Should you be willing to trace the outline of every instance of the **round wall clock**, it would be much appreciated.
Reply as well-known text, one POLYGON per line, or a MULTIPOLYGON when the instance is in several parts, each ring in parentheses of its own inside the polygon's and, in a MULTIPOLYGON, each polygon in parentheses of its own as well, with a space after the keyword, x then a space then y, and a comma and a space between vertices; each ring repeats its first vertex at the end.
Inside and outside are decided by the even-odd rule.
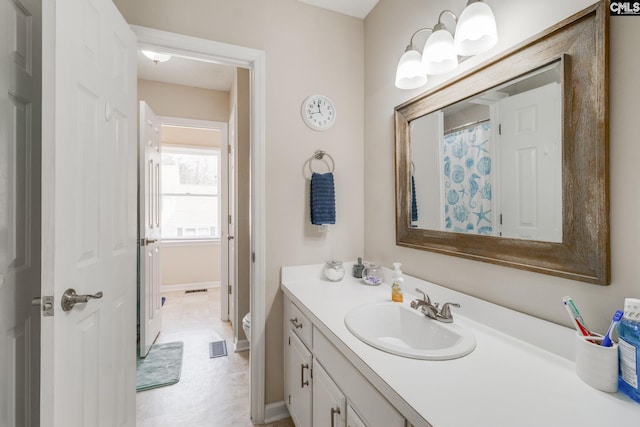
POLYGON ((301 112, 304 122, 312 129, 320 131, 328 129, 335 123, 336 113, 335 107, 330 99, 322 95, 311 95, 304 100, 301 107, 301 112))

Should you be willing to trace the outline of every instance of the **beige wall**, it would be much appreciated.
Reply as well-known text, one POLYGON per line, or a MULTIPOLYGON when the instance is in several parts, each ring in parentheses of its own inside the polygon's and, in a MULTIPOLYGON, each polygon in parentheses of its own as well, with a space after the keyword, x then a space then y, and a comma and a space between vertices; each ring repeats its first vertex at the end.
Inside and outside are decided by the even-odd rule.
POLYGON ((364 126, 364 26, 363 21, 310 6, 295 0, 274 0, 266 1, 244 0, 227 1, 221 0, 114 0, 116 5, 129 23, 262 50, 266 51, 266 228, 266 283, 257 285, 265 287, 267 320, 266 331, 266 403, 281 401, 283 397, 282 342, 282 300, 279 288, 281 265, 315 263, 332 258, 347 260, 354 259, 363 253, 364 194, 363 132, 364 126), (326 235, 320 234, 309 223, 307 204, 308 183, 303 174, 303 163, 318 149, 326 150, 334 157, 336 164, 337 223, 326 235), (316 93, 327 95, 335 102, 338 118, 334 127, 324 132, 311 131, 300 119, 300 106, 305 97, 316 93))
MULTIPOLYGON (((633 53, 640 34, 640 27, 633 18, 612 17, 610 36, 610 161, 612 285, 604 287, 479 262, 396 246, 394 225, 394 135, 393 110, 395 106, 417 95, 424 90, 402 91, 394 87, 394 75, 397 62, 413 31, 437 21, 437 11, 447 7, 457 11, 465 3, 460 1, 432 2, 401 0, 382 0, 365 21, 366 58, 365 121, 365 191, 366 195, 365 238, 366 257, 388 266, 395 261, 403 262, 403 271, 463 292, 545 319, 569 326, 569 320, 560 301, 563 295, 571 295, 579 306, 588 324, 599 332, 604 332, 615 309, 621 308, 625 296, 639 296, 640 268, 637 258, 640 251, 640 200, 635 178, 640 150, 637 140, 634 112, 640 92, 635 81, 640 72, 640 59, 633 53)), ((482 57, 489 56, 534 34, 591 4, 592 0, 561 2, 553 0, 487 0, 493 9, 499 26, 500 46, 482 57)), ((463 69, 476 65, 483 58, 473 58, 463 64, 463 69)), ((444 78, 432 78, 428 87, 432 87, 444 78)))
POLYGON ((221 278, 220 259, 221 261, 221 246, 219 241, 189 245, 187 244, 162 244, 161 261, 161 271, 162 285, 168 285, 185 284, 209 282, 220 282, 221 278))
POLYGON ((230 92, 230 101, 231 109, 237 108, 236 133, 237 139, 236 152, 237 178, 236 182, 237 202, 236 220, 237 230, 235 237, 237 262, 236 291, 235 299, 236 309, 236 318, 231 320, 239 340, 247 338, 241 325, 243 316, 250 311, 250 272, 251 267, 250 212, 250 83, 250 73, 248 69, 238 68, 230 92))
POLYGON ((138 98, 147 102, 156 115, 163 116, 224 122, 228 121, 229 101, 229 92, 199 88, 139 79, 138 84, 138 98))

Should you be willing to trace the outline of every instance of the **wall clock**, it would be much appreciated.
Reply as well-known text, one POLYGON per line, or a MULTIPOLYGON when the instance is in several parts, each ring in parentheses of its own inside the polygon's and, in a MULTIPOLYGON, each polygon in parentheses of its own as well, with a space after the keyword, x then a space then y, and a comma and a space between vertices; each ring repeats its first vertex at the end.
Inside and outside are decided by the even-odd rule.
POLYGON ((304 122, 312 129, 322 131, 331 127, 335 123, 336 113, 335 107, 330 99, 322 95, 311 95, 304 100, 301 107, 301 112, 304 122))

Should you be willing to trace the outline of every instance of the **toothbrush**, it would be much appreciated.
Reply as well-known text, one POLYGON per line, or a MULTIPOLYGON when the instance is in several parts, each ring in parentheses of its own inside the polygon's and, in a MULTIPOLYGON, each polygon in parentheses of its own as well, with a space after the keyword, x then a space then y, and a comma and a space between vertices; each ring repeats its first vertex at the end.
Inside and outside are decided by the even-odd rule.
MULTIPOLYGON (((589 331, 576 308, 572 301, 570 297, 563 297, 563 303, 567 312, 573 323, 577 331, 583 336, 587 337, 592 336, 591 332, 589 331)), ((592 343, 596 343, 593 339, 588 341, 592 343)))
POLYGON ((608 347, 612 346, 612 342, 610 337, 611 333, 622 317, 623 315, 623 311, 621 310, 617 310, 614 314, 612 320, 612 321, 604 337, 602 342, 602 346, 608 347))
POLYGON ((570 309, 573 314, 573 318, 574 316, 580 324, 588 331, 589 329, 586 324, 580 313, 574 303, 571 297, 567 296, 566 296, 564 297, 563 298, 563 303, 570 309))

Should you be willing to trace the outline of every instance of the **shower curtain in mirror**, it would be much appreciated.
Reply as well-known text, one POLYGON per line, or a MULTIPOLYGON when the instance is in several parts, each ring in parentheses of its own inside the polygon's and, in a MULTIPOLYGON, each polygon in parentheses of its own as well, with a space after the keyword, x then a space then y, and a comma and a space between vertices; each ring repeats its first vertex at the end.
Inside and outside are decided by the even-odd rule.
POLYGON ((490 123, 489 120, 445 134, 443 146, 443 184, 444 228, 449 231, 476 234, 493 235, 494 214, 492 204, 492 175, 493 149, 490 139, 490 123))

